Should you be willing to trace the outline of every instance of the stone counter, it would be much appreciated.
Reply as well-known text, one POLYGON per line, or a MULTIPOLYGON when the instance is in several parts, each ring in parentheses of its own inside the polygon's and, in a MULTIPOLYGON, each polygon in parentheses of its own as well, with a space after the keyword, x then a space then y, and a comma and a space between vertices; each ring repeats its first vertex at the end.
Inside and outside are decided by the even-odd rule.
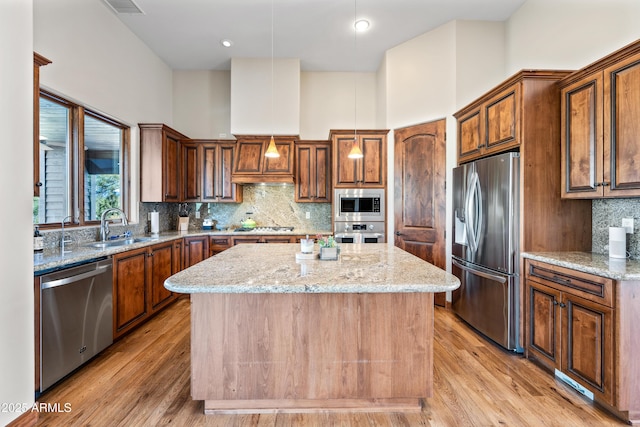
POLYGON ((341 253, 337 261, 309 260, 296 260, 296 254, 301 246, 294 244, 250 244, 238 245, 172 276, 165 283, 165 287, 173 292, 184 293, 393 293, 420 292, 443 292, 455 289, 459 286, 458 278, 389 243, 372 244, 341 244, 341 253))
POLYGON ((523 252, 522 257, 539 261, 599 276, 622 281, 635 281, 640 280, 640 260, 621 259, 611 258, 607 255, 585 252, 523 252))

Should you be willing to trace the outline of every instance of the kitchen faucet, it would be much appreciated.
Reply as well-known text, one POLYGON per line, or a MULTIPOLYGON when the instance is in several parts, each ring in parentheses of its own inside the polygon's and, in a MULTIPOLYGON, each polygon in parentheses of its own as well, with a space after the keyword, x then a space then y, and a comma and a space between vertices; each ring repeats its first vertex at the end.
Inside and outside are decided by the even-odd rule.
POLYGON ((109 213, 114 212, 119 212, 121 217, 121 225, 126 226, 128 225, 128 221, 125 213, 121 209, 117 208, 109 208, 103 212, 101 216, 100 233, 100 237, 103 242, 107 240, 109 232, 108 219, 106 218, 109 213))
POLYGON ((67 239, 66 240, 65 233, 65 222, 70 219, 71 223, 77 223, 75 217, 71 215, 70 215, 66 217, 61 221, 61 252, 63 255, 72 251, 70 249, 66 249, 66 244, 70 244, 72 242, 71 238, 67 239))

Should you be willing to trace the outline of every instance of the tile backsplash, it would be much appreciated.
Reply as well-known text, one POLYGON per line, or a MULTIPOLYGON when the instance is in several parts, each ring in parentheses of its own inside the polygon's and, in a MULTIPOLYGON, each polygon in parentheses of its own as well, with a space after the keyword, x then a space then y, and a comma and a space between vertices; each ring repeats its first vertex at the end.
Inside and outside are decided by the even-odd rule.
POLYGON ((622 226, 622 218, 634 218, 634 233, 625 235, 628 237, 626 243, 630 258, 635 259, 640 259, 640 199, 628 199, 597 199, 592 201, 592 251, 597 253, 608 254, 609 236, 609 227, 618 227, 622 226))

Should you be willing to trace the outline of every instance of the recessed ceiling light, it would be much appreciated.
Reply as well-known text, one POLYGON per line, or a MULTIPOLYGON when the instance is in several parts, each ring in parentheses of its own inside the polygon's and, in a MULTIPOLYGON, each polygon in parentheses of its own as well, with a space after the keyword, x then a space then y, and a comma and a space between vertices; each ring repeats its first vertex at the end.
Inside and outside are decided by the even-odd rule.
POLYGON ((368 29, 370 25, 369 21, 368 21, 364 19, 360 19, 355 22, 354 26, 357 31, 364 31, 368 29))
POLYGON ((231 47, 233 44, 232 40, 224 39, 220 41, 221 45, 227 48, 231 47))

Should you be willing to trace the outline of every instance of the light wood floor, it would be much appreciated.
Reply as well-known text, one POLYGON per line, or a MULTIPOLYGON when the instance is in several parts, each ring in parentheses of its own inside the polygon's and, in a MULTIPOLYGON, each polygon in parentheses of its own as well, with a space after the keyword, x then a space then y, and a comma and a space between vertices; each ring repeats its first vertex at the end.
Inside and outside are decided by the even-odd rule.
POLYGON ((161 425, 190 426, 489 426, 616 426, 625 424, 595 406, 576 392, 521 356, 510 354, 481 338, 449 311, 436 307, 434 355, 434 396, 426 400, 421 413, 293 414, 220 416, 203 414, 203 404, 190 399, 190 352, 189 299, 183 297, 152 320, 116 343, 75 374, 41 396, 38 402, 71 406, 70 412, 40 413, 38 426, 154 426, 161 425))

